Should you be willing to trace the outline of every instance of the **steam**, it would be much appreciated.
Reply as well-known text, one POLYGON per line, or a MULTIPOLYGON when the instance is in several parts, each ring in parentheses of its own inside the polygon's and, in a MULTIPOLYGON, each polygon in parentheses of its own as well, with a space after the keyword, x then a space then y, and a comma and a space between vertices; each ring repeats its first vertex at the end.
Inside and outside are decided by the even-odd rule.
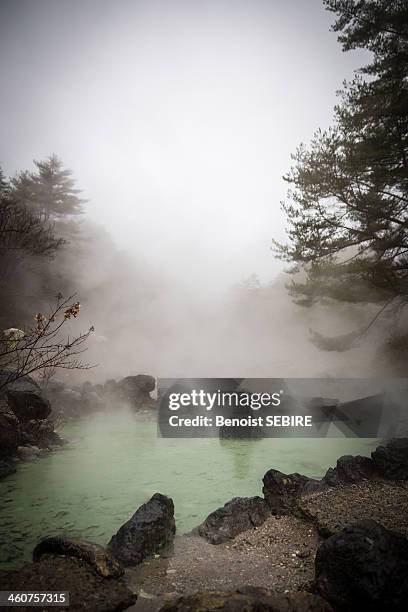
MULTIPOLYGON (((79 237, 63 248, 49 267, 54 276, 70 282, 56 288, 66 295, 75 292, 82 305, 77 327, 96 326, 86 359, 100 366, 86 373, 68 372, 65 377, 97 381, 142 372, 163 376, 268 376, 374 376, 393 368, 376 355, 376 328, 344 354, 321 351, 309 341, 309 328, 332 337, 365 326, 376 309, 331 304, 307 309, 294 305, 286 292, 284 272, 269 250, 271 238, 285 240, 285 221, 278 207, 286 189, 281 177, 290 167, 290 154, 300 142, 309 140, 316 128, 329 126, 337 88, 364 62, 359 54, 342 54, 321 2, 243 2, 132 1, 88 0, 76 3, 39 0, 32 2, 4 2, 0 8, 0 65, 3 77, 1 140, 8 145, 0 160, 8 174, 31 167, 31 161, 56 152, 73 172, 89 201, 79 237), (254 272, 261 280, 259 287, 237 288, 237 284, 254 272)), ((37 273, 38 261, 27 262, 17 281, 28 317, 51 298, 37 273)), ((19 327, 19 321, 9 320, 6 327, 19 327)))

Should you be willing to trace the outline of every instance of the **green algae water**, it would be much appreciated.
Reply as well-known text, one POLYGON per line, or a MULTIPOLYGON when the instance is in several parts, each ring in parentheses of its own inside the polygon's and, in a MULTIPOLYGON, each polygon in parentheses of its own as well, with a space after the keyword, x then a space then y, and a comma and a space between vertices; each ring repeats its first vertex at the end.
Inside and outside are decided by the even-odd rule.
POLYGON ((106 545, 113 533, 156 491, 174 498, 177 530, 181 534, 197 525, 212 511, 233 497, 262 494, 262 476, 271 466, 286 473, 296 471, 318 478, 343 454, 369 454, 377 444, 377 440, 353 439, 268 439, 252 440, 186 439, 165 439, 157 437, 157 422, 126 412, 100 414, 65 427, 60 433, 70 441, 68 445, 32 462, 18 463, 18 472, 0 481, 0 567, 4 569, 17 567, 30 558, 33 546, 46 535, 63 535, 82 538, 106 545))

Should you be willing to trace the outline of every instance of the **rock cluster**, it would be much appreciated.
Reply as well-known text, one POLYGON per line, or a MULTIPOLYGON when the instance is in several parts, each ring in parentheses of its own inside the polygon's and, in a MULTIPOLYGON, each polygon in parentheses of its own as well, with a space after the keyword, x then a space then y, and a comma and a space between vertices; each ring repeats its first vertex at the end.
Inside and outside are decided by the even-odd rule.
POLYGON ((46 394, 52 406, 53 417, 64 421, 76 419, 84 416, 109 409, 113 406, 124 405, 129 406, 135 411, 152 409, 156 407, 156 401, 150 396, 156 385, 155 378, 149 375, 140 374, 135 376, 129 376, 117 381, 111 378, 103 384, 93 384, 88 381, 79 386, 71 387, 58 380, 51 380, 46 390, 46 394))
POLYGON ((162 608, 167 612, 187 612, 198 609, 205 611, 216 610, 268 610, 276 612, 310 610, 333 610, 339 612, 367 610, 373 612, 387 611, 396 612, 405 608, 408 597, 408 542, 404 520, 408 496, 408 438, 392 440, 376 449, 370 457, 346 456, 339 458, 334 468, 330 468, 321 480, 314 480, 299 474, 286 474, 274 469, 268 470, 263 479, 263 498, 235 499, 209 515, 195 532, 215 544, 232 539, 239 533, 262 524, 270 514, 300 517, 315 524, 321 535, 327 538, 318 548, 315 563, 315 579, 309 589, 318 595, 318 599, 296 599, 304 594, 288 594, 287 600, 261 592, 203 593, 182 597, 162 608), (257 511, 253 522, 250 517, 251 500, 257 511), (363 520, 371 510, 378 520, 363 520), (394 529, 386 529, 384 522, 393 524, 394 529), (358 501, 364 500, 362 508, 358 501))
MULTIPOLYGON (((36 457, 43 451, 62 444, 62 440, 54 430, 54 425, 48 418, 51 412, 51 407, 48 400, 44 398, 38 385, 29 377, 24 377, 5 386, 0 392, 0 477, 5 476, 16 470, 12 459, 19 457, 24 460, 30 460, 36 457)), ((6 379, 8 373, 0 372, 0 381, 6 379)))
MULTIPOLYGON (((263 478, 263 499, 259 497, 249 498, 235 498, 213 512, 193 531, 213 544, 218 544, 234 538, 237 534, 260 525, 271 515, 292 515, 313 520, 317 517, 303 501, 311 494, 329 492, 333 488, 367 482, 378 482, 378 478, 383 479, 399 477, 406 480, 408 473, 408 439, 403 438, 390 441, 387 445, 378 447, 372 454, 372 458, 360 456, 345 456, 338 458, 335 468, 329 468, 324 477, 320 481, 297 473, 285 474, 275 469, 268 470, 263 478)), ((322 530, 325 536, 331 535, 334 531, 322 530)))

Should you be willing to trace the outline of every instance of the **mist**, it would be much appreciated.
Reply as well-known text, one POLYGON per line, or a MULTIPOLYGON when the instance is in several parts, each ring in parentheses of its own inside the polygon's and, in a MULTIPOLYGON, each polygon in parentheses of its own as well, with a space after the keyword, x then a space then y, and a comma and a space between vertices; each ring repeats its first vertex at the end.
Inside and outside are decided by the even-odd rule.
MULTIPOLYGON (((156 376, 368 376, 390 371, 390 366, 372 352, 379 338, 376 331, 346 354, 321 351, 310 342, 309 327, 332 336, 365 324, 376 311, 372 308, 327 305, 306 309, 293 304, 285 286, 287 280, 282 263, 275 259, 270 249, 272 237, 285 242, 286 228, 280 204, 287 188, 281 176, 291 168, 290 155, 302 141, 309 141, 316 129, 329 127, 338 87, 364 62, 363 52, 342 53, 320 0, 278 2, 262 1, 77 1, 72 2, 3 0, 0 5, 0 65, 4 85, 0 126, 1 147, 0 162, 8 175, 32 166, 32 161, 56 152, 73 172, 87 202, 81 227, 82 245, 67 245, 50 265, 53 274, 67 278, 83 304, 80 326, 95 325, 86 359, 99 366, 78 376, 99 380, 145 371, 156 376), (257 274, 255 287, 244 280, 257 274)), ((48 301, 32 273, 26 270, 24 282, 32 300, 48 301)))

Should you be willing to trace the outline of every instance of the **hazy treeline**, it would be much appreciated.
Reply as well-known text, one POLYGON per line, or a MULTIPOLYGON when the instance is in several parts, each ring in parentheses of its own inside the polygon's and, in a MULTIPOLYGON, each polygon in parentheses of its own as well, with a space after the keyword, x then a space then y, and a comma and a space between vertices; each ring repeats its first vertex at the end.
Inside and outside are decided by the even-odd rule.
POLYGON ((2 254, 0 328, 30 326, 37 311, 46 312, 58 291, 67 296, 75 292, 81 303, 81 314, 72 324, 72 333, 80 333, 93 324, 95 331, 89 338, 86 360, 99 366, 87 372, 57 373, 57 377, 68 377, 75 383, 85 379, 98 380, 143 372, 159 376, 242 376, 363 376, 400 372, 380 348, 387 337, 387 330, 382 323, 347 354, 322 351, 310 342, 309 327, 329 336, 344 333, 352 327, 364 325, 375 313, 377 308, 330 301, 307 308, 294 303, 287 292, 285 274, 269 284, 261 284, 256 275, 219 293, 206 285, 200 293, 190 287, 197 287, 197 278, 190 286, 188 277, 183 286, 168 282, 164 268, 160 271, 118 249, 105 229, 86 219, 84 212, 86 204, 76 187, 73 177, 58 158, 53 156, 42 162, 36 162, 34 171, 24 172, 9 180, 2 176, 0 241, 2 254))

